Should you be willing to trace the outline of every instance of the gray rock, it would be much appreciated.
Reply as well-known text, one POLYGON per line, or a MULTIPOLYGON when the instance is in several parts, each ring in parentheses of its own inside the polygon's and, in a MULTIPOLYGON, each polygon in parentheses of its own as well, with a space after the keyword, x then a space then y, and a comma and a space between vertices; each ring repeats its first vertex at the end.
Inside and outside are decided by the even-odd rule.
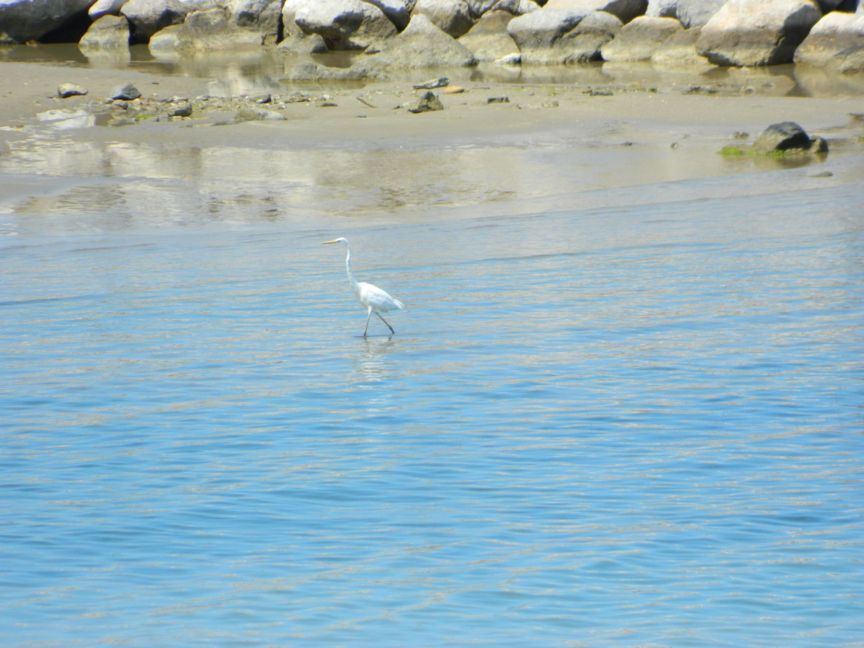
POLYGON ((229 23, 239 29, 259 34, 262 43, 275 44, 279 33, 282 4, 280 0, 232 0, 228 6, 229 18, 229 23))
POLYGON ((630 61, 642 61, 649 60, 668 38, 684 30, 680 22, 674 18, 651 17, 641 16, 624 25, 614 38, 601 48, 601 54, 604 60, 621 62, 630 61))
POLYGON ((294 82, 299 81, 352 81, 383 80, 387 78, 380 66, 373 66, 365 62, 346 68, 329 67, 310 61, 305 61, 286 71, 286 80, 294 82))
POLYGON ((361 0, 299 0, 295 5, 294 22, 307 34, 315 33, 320 35, 332 50, 365 49, 372 45, 376 45, 397 33, 395 26, 378 7, 361 0))
POLYGON ((533 51, 543 51, 554 47, 569 31, 573 29, 588 15, 587 11, 574 9, 558 9, 545 7, 539 11, 533 12, 514 18, 508 23, 507 31, 522 52, 533 51))
POLYGON ((1 0, 0 5, 0 34, 5 34, 11 41, 21 43, 32 40, 36 40, 74 20, 86 11, 91 4, 93 0, 1 0))
POLYGON ((417 0, 366 0, 380 9, 394 24, 399 30, 403 30, 407 25, 410 20, 412 10, 417 0))
POLYGON ((837 69, 844 72, 857 72, 864 71, 864 13, 855 13, 832 12, 824 16, 813 28, 795 52, 794 63, 837 69))
POLYGON ((467 0, 468 7, 470 12, 473 17, 478 18, 485 14, 486 12, 491 10, 496 4, 500 4, 501 0, 467 0))
POLYGON ((623 25, 617 17, 604 11, 598 11, 586 14, 582 10, 549 8, 547 4, 543 9, 512 19, 508 25, 508 32, 519 47, 522 57, 522 63, 559 64, 586 62, 600 59, 600 49, 616 35, 623 25))
POLYGON ((708 22, 702 29, 697 44, 697 51, 714 64, 729 66, 758 66, 792 62, 794 51, 821 17, 821 13, 813 0, 729 0, 708 22))
POLYGON ((678 0, 649 0, 645 15, 649 17, 658 17, 677 18, 677 14, 678 0))
POLYGON ((647 6, 648 0, 549 0, 544 8, 555 9, 580 10, 589 13, 597 11, 604 11, 617 17, 622 23, 626 23, 636 17, 645 13, 647 6))
POLYGON ((492 0, 488 7, 481 12, 475 12, 472 7, 472 13, 478 17, 484 15, 490 11, 502 11, 507 12, 514 16, 517 16, 532 12, 540 9, 540 5, 533 0, 492 0))
POLYGON ((520 15, 540 9, 541 5, 545 5, 548 0, 468 0, 468 5, 473 17, 478 18, 490 11, 506 11, 514 15, 520 15))
POLYGON ((455 38, 459 37, 468 32, 474 24, 474 18, 467 0, 417 0, 414 10, 413 15, 424 15, 444 32, 455 38))
POLYGON ((699 27, 704 26, 717 12, 724 4, 727 0, 677 0, 676 16, 686 28, 699 27))
POLYGON ((327 45, 322 37, 318 34, 305 34, 299 35, 293 35, 283 39, 277 46, 277 50, 285 54, 292 55, 304 55, 324 53, 328 51, 327 45))
POLYGON ((82 51, 95 50, 119 50, 128 49, 130 37, 130 31, 127 19, 122 16, 104 15, 94 21, 79 42, 79 47, 82 51))
POLYGON ((470 31, 459 39, 460 43, 473 52, 478 61, 495 61, 514 54, 518 55, 519 49, 512 37, 507 33, 507 26, 514 16, 508 12, 497 9, 486 13, 480 18, 470 31))
POLYGON ((418 113, 443 110, 444 107, 438 96, 434 92, 428 91, 422 95, 418 102, 412 106, 408 108, 409 112, 414 113, 418 113))
POLYGON ((424 14, 414 14, 408 26, 404 31, 388 40, 380 53, 368 58, 366 64, 370 70, 391 67, 414 68, 439 67, 466 67, 475 65, 478 61, 470 50, 436 26, 424 14))
POLYGON ((652 55, 651 60, 652 64, 662 67, 679 67, 710 66, 706 58, 698 54, 695 46, 702 28, 694 27, 677 32, 662 42, 652 55))
POLYGON ((179 60, 181 50, 184 49, 183 44, 183 24, 174 24, 161 29, 150 37, 148 43, 148 48, 151 55, 158 59, 165 60, 179 60))
POLYGON ((126 0, 98 0, 88 9, 88 14, 93 21, 104 15, 118 15, 122 7, 126 0))
POLYGON ((772 124, 762 132, 754 143, 753 148, 756 152, 765 154, 779 152, 794 151, 827 153, 827 142, 821 138, 811 138, 800 125, 794 122, 789 121, 772 124))
POLYGON ((57 95, 62 98, 66 98, 74 96, 82 96, 87 94, 88 90, 79 85, 71 83, 61 83, 57 89, 57 95))
POLYGON ((153 34, 167 26, 182 23, 188 13, 198 8, 209 4, 210 0, 188 0, 184 2, 177 0, 129 0, 121 7, 121 14, 129 20, 132 43, 147 43, 153 34))
POLYGON ((190 117, 193 112, 193 108, 191 102, 185 101, 172 106, 168 112, 169 116, 174 117, 190 117))
POLYGON ((449 85, 449 81, 448 77, 438 77, 433 79, 432 79, 413 85, 413 89, 433 89, 445 87, 449 85))
POLYGON ((124 85, 116 87, 111 93, 110 98, 116 101, 127 101, 137 99, 141 97, 141 93, 131 82, 124 85))

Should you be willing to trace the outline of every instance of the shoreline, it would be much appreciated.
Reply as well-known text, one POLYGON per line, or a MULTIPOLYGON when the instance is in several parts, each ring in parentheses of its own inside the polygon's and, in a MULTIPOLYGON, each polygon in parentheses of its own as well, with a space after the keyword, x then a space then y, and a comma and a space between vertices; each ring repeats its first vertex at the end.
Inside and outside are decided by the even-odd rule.
MULTIPOLYGON (((406 108, 422 94, 407 81, 312 85, 281 82, 268 111, 283 97, 306 92, 308 100, 284 103, 280 120, 238 118, 234 108, 255 106, 256 83, 273 84, 270 77, 250 75, 249 96, 213 97, 215 86, 228 93, 244 79, 231 72, 228 84, 217 76, 182 76, 141 70, 4 62, 0 68, 0 185, 26 187, 7 192, 0 213, 17 214, 87 209, 87 188, 97 179, 122 194, 138 188, 159 194, 164 183, 194 184, 196 193, 185 197, 187 210, 204 210, 208 200, 215 200, 221 209, 243 208, 236 195, 248 196, 261 214, 340 214, 399 218, 420 212, 440 216, 465 209, 486 213, 548 209, 575 202, 602 206, 619 199, 615 192, 639 192, 639 187, 721 178, 801 167, 800 185, 835 186, 860 181, 864 159, 864 121, 853 116, 861 110, 858 98, 789 96, 785 76, 740 74, 733 85, 726 74, 716 92, 699 77, 675 77, 674 84, 638 87, 620 80, 572 84, 460 81, 461 94, 437 93, 445 109, 414 115, 406 108), (816 160, 729 160, 718 154, 724 146, 754 139, 768 124, 795 120, 812 135, 826 138, 831 148, 827 158, 816 160), (178 96, 219 108, 192 113, 191 117, 158 119, 130 101, 125 109, 105 99, 114 87, 128 82, 136 84, 150 105, 178 96), (63 121, 39 121, 39 113, 104 114, 137 112, 145 118, 113 122, 94 118, 90 126, 66 128, 63 121), (57 85, 67 82, 85 86, 87 95, 62 99, 56 96, 57 85), (490 97, 508 100, 489 104, 490 97)), ((174 209, 170 192, 157 200, 174 209)), ((143 214, 148 205, 125 208, 143 214)), ((620 79, 628 78, 627 68, 619 68, 620 79)))

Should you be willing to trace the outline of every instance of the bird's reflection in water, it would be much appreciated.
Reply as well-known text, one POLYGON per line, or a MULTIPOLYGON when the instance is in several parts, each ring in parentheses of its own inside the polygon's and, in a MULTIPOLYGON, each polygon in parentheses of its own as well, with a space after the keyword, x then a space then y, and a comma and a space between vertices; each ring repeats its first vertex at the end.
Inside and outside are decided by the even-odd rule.
POLYGON ((356 376, 359 383, 379 383, 388 380, 391 374, 391 363, 386 356, 395 348, 395 342, 393 336, 380 337, 362 337, 355 361, 356 376))
POLYGON ((357 347, 357 352, 355 358, 355 380, 358 392, 363 395, 360 399, 367 417, 393 416, 396 405, 392 388, 394 361, 388 355, 397 347, 397 343, 392 336, 388 337, 371 337, 363 338, 357 347))

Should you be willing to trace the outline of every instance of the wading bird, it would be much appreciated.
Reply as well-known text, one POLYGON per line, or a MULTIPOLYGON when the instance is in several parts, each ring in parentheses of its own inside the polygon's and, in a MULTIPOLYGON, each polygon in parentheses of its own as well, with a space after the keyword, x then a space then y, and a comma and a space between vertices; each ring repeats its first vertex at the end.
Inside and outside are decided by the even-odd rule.
POLYGON ((367 337, 369 322, 373 313, 387 326, 391 333, 395 335, 395 330, 383 317, 380 313, 404 309, 404 304, 390 295, 382 289, 370 283, 356 281, 352 272, 350 262, 351 254, 348 239, 341 237, 322 243, 331 244, 344 243, 346 248, 345 266, 348 279, 354 292, 359 300, 368 311, 363 337, 367 337))

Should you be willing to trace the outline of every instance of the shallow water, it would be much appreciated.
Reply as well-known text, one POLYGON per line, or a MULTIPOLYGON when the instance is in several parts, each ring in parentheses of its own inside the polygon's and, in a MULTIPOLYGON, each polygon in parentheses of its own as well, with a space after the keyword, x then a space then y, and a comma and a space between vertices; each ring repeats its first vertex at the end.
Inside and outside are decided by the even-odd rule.
POLYGON ((852 183, 819 189, 804 168, 630 187, 604 203, 560 189, 557 208, 531 211, 506 200, 456 218, 298 218, 234 205, 214 210, 195 183, 163 203, 146 182, 137 202, 121 192, 90 192, 91 200, 26 201, 0 212, 0 406, 0 565, 0 634, 7 646, 180 645, 486 645, 853 646, 864 636, 864 443, 862 439, 864 284, 864 185, 852 183), (356 274, 391 291, 408 306, 391 318, 398 335, 360 338, 365 318, 344 280, 341 250, 318 243, 339 234, 352 237, 356 274), (160 214, 145 218, 148 195, 160 214))
MULTIPOLYGON (((495 82, 499 83, 560 84, 590 87, 597 86, 637 89, 695 86, 724 94, 751 94, 781 96, 858 97, 864 92, 864 74, 843 74, 836 71, 805 66, 781 65, 758 68, 685 67, 680 69, 656 67, 648 63, 628 62, 567 65, 504 66, 485 62, 475 67, 459 69, 389 71, 388 77, 395 81, 416 82, 439 75, 446 76, 456 83, 495 82)), ((74 44, 41 44, 37 46, 0 46, 0 61, 61 64, 76 67, 107 68, 125 68, 156 74, 205 77, 213 79, 211 94, 250 94, 278 89, 299 70, 311 62, 324 68, 347 68, 363 56, 340 52, 303 56, 268 50, 232 51, 227 54, 213 51, 196 57, 154 57, 145 45, 137 45, 121 52, 90 51, 85 54, 74 44)))

